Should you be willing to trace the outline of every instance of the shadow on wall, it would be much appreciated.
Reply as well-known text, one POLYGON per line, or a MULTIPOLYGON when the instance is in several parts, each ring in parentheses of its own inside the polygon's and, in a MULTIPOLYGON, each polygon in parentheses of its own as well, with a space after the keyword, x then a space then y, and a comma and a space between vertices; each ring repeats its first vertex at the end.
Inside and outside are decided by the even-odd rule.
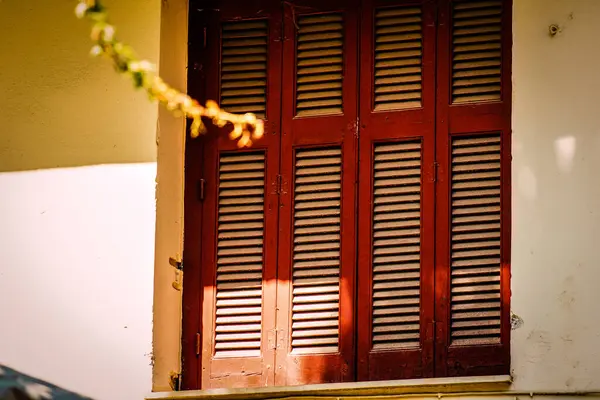
MULTIPOLYGON (((74 14, 75 1, 50 2, 43 0, 22 1, 10 0, 0 2, 0 35, 2 42, 0 49, 0 93, 0 172, 17 171, 102 164, 152 162, 156 160, 156 136, 157 106, 149 102, 145 94, 134 90, 131 82, 117 74, 107 60, 90 58, 89 53, 92 43, 89 37, 89 24, 76 18, 74 14)), ((106 4, 121 39, 133 46, 141 57, 157 62, 159 51, 160 17, 160 2, 153 2, 152 6, 142 7, 135 1, 107 0, 106 4)))
POLYGON ((79 400, 90 399, 89 397, 85 397, 24 374, 0 364, 0 400, 35 400, 42 399, 65 400, 79 400))

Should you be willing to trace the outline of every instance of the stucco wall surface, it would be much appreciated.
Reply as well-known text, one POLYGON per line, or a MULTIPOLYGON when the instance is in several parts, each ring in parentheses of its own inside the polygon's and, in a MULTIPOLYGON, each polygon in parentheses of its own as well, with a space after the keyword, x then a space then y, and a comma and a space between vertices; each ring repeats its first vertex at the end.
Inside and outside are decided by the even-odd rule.
MULTIPOLYGON (((154 250, 157 106, 149 103, 143 93, 134 91, 129 81, 115 73, 108 61, 90 58, 89 24, 74 16, 75 0, 1 0, 0 8, 0 364, 99 400, 140 399, 151 387, 151 358, 153 267, 154 250)), ((105 0, 120 38, 134 46, 140 56, 158 63, 161 0, 105 0)))
POLYGON ((600 180, 597 175, 600 170, 600 87, 598 25, 600 18, 600 0, 515 0, 513 15, 513 123, 512 308, 524 321, 523 327, 512 331, 512 364, 516 388, 528 390, 587 390, 600 388, 600 293, 597 286, 600 281, 600 180), (557 24, 561 31, 552 38, 548 32, 550 24, 557 24))

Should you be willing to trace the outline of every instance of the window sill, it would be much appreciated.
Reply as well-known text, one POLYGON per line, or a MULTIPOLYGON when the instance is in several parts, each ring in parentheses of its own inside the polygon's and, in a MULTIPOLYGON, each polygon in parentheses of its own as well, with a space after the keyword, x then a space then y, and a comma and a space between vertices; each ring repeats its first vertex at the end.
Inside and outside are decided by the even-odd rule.
POLYGON ((180 399, 193 400, 240 400, 245 399, 259 400, 289 397, 333 397, 339 399, 348 396, 379 396, 425 394, 455 393, 499 391, 508 389, 513 379, 507 375, 494 376, 416 379, 392 381, 359 382, 280 387, 223 389, 196 390, 173 392, 155 392, 146 396, 146 400, 176 400, 180 399))

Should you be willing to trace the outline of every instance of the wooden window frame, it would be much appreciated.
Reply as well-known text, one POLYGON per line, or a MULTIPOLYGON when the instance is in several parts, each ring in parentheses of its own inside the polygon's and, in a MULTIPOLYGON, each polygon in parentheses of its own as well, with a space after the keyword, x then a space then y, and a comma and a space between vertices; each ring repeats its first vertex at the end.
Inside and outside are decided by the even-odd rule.
MULTIPOLYGON (((502 140, 501 161, 502 176, 501 221, 502 252, 501 257, 501 291, 502 305, 501 346, 476 346, 476 352, 459 349, 448 352, 448 324, 434 323, 435 319, 449 321, 449 273, 448 260, 438 254, 448 254, 448 241, 435 240, 435 274, 433 313, 429 326, 423 334, 426 340, 432 342, 432 351, 426 356, 433 367, 432 373, 423 375, 440 377, 490 375, 508 375, 510 366, 510 258, 511 236, 511 174, 512 30, 512 0, 503 0, 502 47, 502 78, 501 101, 477 105, 477 116, 469 119, 464 114, 472 105, 450 105, 450 83, 449 76, 450 46, 437 46, 435 58, 447 61, 436 62, 435 95, 436 111, 435 118, 436 155, 427 156, 422 169, 423 176, 435 176, 437 186, 449 184, 450 176, 448 169, 439 166, 448 164, 449 153, 439 149, 449 149, 449 134, 475 134, 499 132, 502 140), (494 360, 490 365, 484 360, 494 360)), ((202 256, 199 245, 203 234, 201 230, 203 216, 199 202, 202 162, 205 146, 204 140, 195 140, 186 135, 185 161, 184 228, 184 249, 185 281, 189 290, 183 290, 182 325, 182 389, 197 389, 202 386, 199 379, 201 366, 202 338, 198 333, 202 311, 201 270, 192 266, 202 265, 202 256)), ((189 16, 189 29, 188 52, 188 92, 201 101, 207 100, 207 86, 212 85, 207 80, 205 65, 210 56, 206 48, 206 28, 214 22, 213 13, 218 1, 203 1, 202 6, 208 12, 198 12, 195 1, 191 0, 189 16)), ((447 43, 451 40, 450 27, 450 0, 437 0, 440 6, 435 20, 447 28, 437 34, 437 42, 447 43)), ((437 201, 440 194, 436 193, 435 212, 437 216, 446 215, 442 220, 448 221, 449 209, 444 206, 449 200, 437 201)), ((436 237, 446 237, 449 227, 436 218, 435 227, 436 237)), ((279 121, 270 121, 266 127, 267 134, 280 131, 279 121)), ((274 37, 280 34, 281 26, 274 26, 275 31, 274 37)), ((358 41, 371 40, 362 33, 358 41)), ((364 57, 359 55, 361 68, 366 61, 364 57)), ((360 372, 359 353, 356 366, 360 372)), ((362 258, 359 249, 358 262, 362 258)), ((423 0, 426 4, 434 0, 423 0)), ((361 99, 361 109, 365 100, 361 99)))

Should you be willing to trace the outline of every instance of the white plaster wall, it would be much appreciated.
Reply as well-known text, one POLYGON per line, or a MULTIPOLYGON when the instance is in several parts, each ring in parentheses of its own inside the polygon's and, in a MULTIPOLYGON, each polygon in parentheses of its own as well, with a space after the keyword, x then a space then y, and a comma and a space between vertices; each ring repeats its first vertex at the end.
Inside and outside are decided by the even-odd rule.
MULTIPOLYGON (((153 260, 154 254, 157 106, 149 102, 143 93, 135 91, 129 81, 115 73, 108 61, 89 57, 89 23, 76 19, 74 14, 75 0, 0 0, 0 364, 99 400, 140 400, 151 388, 153 260)), ((140 56, 158 63, 161 0, 105 0, 120 38, 134 47, 140 56)))
POLYGON ((600 66, 600 0, 514 0, 513 103, 513 217, 512 260, 512 308, 524 321, 524 325, 512 333, 512 364, 516 388, 528 390, 583 390, 600 388, 600 227, 600 66), (548 33, 548 25, 557 23, 563 31, 551 39, 548 33))
POLYGON ((152 274, 154 230, 154 182, 156 171, 155 163, 91 166, 6 173, 0 173, 0 340, 0 364, 99 400, 141 399, 150 389, 151 375, 152 274))

